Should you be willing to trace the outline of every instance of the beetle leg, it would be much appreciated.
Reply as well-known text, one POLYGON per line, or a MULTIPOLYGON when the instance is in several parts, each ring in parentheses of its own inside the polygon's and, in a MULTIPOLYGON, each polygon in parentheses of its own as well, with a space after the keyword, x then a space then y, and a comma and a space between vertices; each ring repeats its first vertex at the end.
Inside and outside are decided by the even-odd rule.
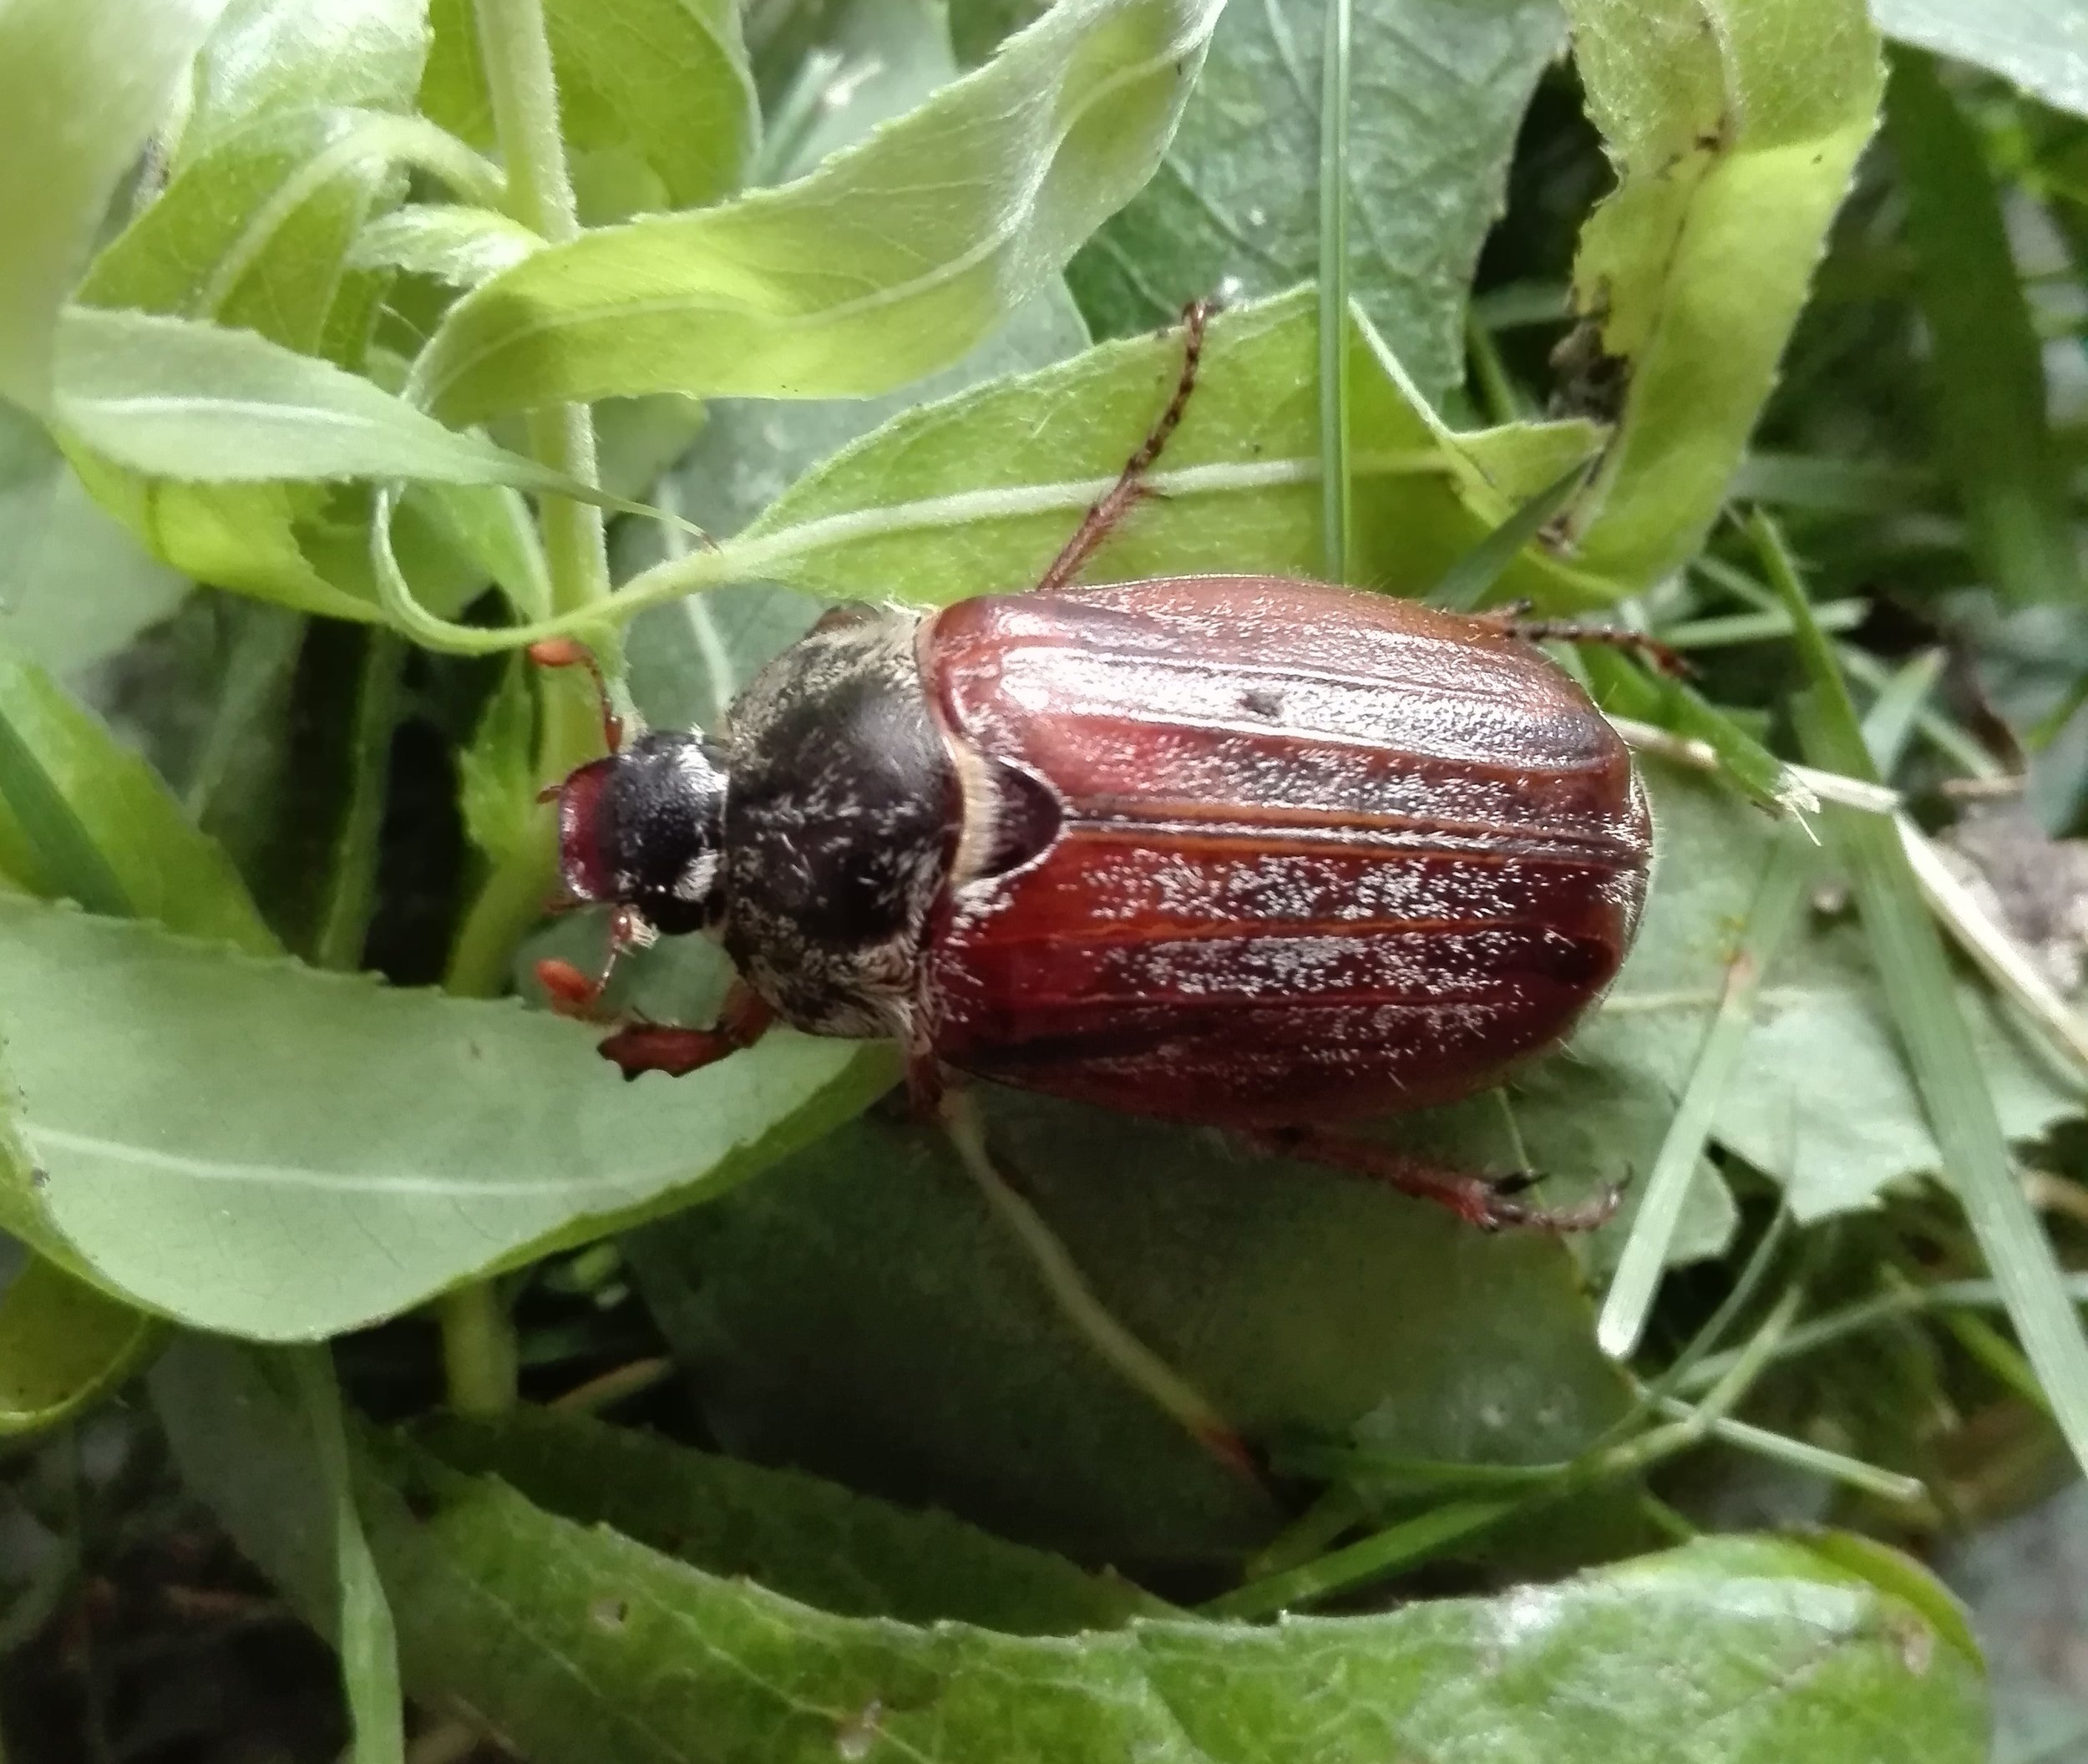
POLYGON ((1513 1198, 1533 1185, 1537 1179, 1527 1173, 1495 1180, 1435 1166, 1376 1143, 1312 1128, 1258 1131, 1245 1137, 1266 1149, 1364 1177, 1442 1206, 1484 1230, 1527 1224, 1557 1231, 1593 1229, 1613 1216, 1621 1198, 1614 1188, 1607 1189, 1590 1201, 1571 1208, 1548 1209, 1526 1204, 1513 1198))
POLYGON ((726 996, 717 1025, 707 1029, 636 1021, 625 1024, 600 1043, 601 1054, 618 1066, 627 1080, 634 1080, 645 1072, 659 1071, 676 1077, 698 1070, 757 1042, 775 1021, 773 1007, 742 981, 736 980, 726 996))
POLYGON ((1032 591, 1049 595, 1066 587, 1145 490, 1142 479, 1156 462, 1180 421, 1197 379, 1206 322, 1213 303, 1200 299, 1188 305, 1183 314, 1183 361, 1178 381, 1171 400, 1139 449, 1127 463, 1110 491, 1090 506, 1081 525, 1058 555, 1032 591))
MULTIPOLYGON (((529 646, 527 653, 536 665, 550 667, 582 667, 590 677, 598 699, 606 749, 611 755, 619 752, 623 745, 624 725, 614 706, 606 678, 592 651, 573 638, 549 638, 529 646)), ((549 794, 555 796, 559 786, 550 786, 549 794)))
POLYGON ((1628 628, 1591 624, 1574 621, 1531 618, 1522 609, 1511 607, 1472 615, 1477 621, 1530 642, 1558 641, 1609 646, 1639 655, 1662 674, 1683 678, 1693 671, 1680 653, 1657 639, 1628 628))

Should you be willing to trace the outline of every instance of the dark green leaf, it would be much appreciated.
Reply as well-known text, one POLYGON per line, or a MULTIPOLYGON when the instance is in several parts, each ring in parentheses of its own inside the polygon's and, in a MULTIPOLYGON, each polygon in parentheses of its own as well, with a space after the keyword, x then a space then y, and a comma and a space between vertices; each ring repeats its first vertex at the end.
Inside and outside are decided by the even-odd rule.
MULTIPOLYGON (((1462 380, 1464 305, 1480 243, 1503 205, 1508 158, 1537 77, 1562 42, 1558 0, 1363 0, 1354 6, 1346 198, 1351 216, 1351 291, 1427 400, 1437 404, 1462 380)), ((1328 0, 1278 5, 1239 0, 1221 20, 1197 89, 1154 180, 1074 258, 1068 278, 1097 336, 1115 337, 1169 323, 1192 297, 1274 294, 1315 276, 1319 266, 1323 21, 1328 0)))
MULTIPOLYGON (((1599 1764, 1673 1756, 1680 1735, 1705 1759, 1892 1759, 1894 1764, 1979 1764, 1987 1736, 1984 1678, 1957 1624, 1928 1615, 1942 1598, 1910 1564, 1769 1538, 1721 1538, 1539 1589, 1414 1604, 1391 1613, 1257 1626, 1163 1618, 1072 1637, 1020 1637, 953 1622, 930 1628, 825 1613, 748 1582, 717 1579, 617 1535, 550 1516, 502 1483, 407 1462, 394 1470, 403 1491, 367 1486, 365 1523, 400 1624, 403 1663, 419 1696, 466 1704, 537 1764, 825 1764, 847 1758, 1052 1760, 1054 1764, 1321 1764, 1422 1756, 1445 1764, 1599 1764)), ((313 1550, 318 1497, 307 1447, 236 1350, 195 1342, 163 1364, 155 1393, 185 1473, 254 1556, 301 1600, 326 1596, 313 1550)))
MULTIPOLYGON (((987 1209, 937 1136, 864 1120, 808 1150, 753 1187, 631 1240, 641 1282, 730 1448, 830 1471, 909 1499, 945 1503, 994 1528, 1121 1564, 1239 1553, 1268 1539, 1275 1518, 1261 1497, 1099 1360, 1048 1298, 1035 1265, 987 1209)), ((1440 1210, 1196 1133, 993 1092, 990 1117, 996 1150, 1107 1310, 1254 1441, 1294 1431, 1366 1437, 1406 1457, 1542 1462, 1571 1455, 1620 1412, 1624 1394, 1614 1370, 1595 1352, 1570 1257, 1555 1239, 1473 1233, 1440 1210)))
POLYGON ((1949 466, 1978 556, 1996 587, 2016 602, 2076 599, 2083 593, 2066 475, 2059 461, 2047 417, 2041 347, 2014 264, 1999 200, 1980 141, 1925 54, 1902 50, 1893 59, 1886 108, 1887 129, 1907 197, 1906 236, 1913 253, 1916 287, 1928 339, 1933 428, 1938 452, 1949 466))
POLYGON ((794 1472, 765 1469, 572 1415, 525 1407, 495 1421, 440 1419, 415 1436, 449 1464, 478 1475, 495 1476, 538 1505, 580 1523, 601 1525, 720 1578, 745 1578, 799 1602, 843 1614, 887 1616, 916 1624, 954 1620, 1014 1633, 1050 1634, 1116 1627, 1134 1615, 1164 1609, 1124 1581, 1083 1574, 1061 1558, 1006 1543, 937 1512, 906 1511, 794 1472))

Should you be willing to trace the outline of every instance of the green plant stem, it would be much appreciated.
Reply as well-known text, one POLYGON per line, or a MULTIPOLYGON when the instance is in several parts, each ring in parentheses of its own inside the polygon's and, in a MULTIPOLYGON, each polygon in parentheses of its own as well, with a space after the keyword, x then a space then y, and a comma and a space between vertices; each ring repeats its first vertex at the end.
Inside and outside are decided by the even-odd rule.
POLYGON ((1348 315, 1348 171, 1351 78, 1351 0, 1330 0, 1325 17, 1320 169, 1319 357, 1324 567, 1330 580, 1348 580, 1352 494, 1350 466, 1350 416, 1347 372, 1348 315))
MULTIPOLYGON (((554 245, 576 237, 580 229, 560 126, 556 89, 542 0, 476 0, 475 11, 490 103, 505 169, 508 213, 554 245)), ((453 990, 482 995, 499 991, 516 943, 537 916, 555 864, 555 822, 548 813, 539 814, 529 839, 488 878, 468 913, 446 976, 453 990)), ((452 1406, 465 1412, 498 1413, 515 1402, 516 1351, 511 1320, 492 1283, 482 1281, 446 1294, 439 1310, 452 1406)), ((541 498, 540 514, 554 616, 585 616, 611 592, 604 524, 600 509, 565 497, 541 498)), ((541 463, 592 487, 598 480, 592 413, 582 404, 532 411, 525 424, 529 452, 541 463)), ((560 776, 594 752, 601 739, 595 712, 580 693, 547 683, 543 695, 539 767, 548 776, 560 776)))
POLYGON ((516 1399, 517 1351, 511 1319, 493 1280, 469 1282, 443 1295, 438 1302, 447 1391, 450 1407, 459 1413, 479 1416, 499 1415, 513 1407, 516 1399))
POLYGON ((312 956, 316 966, 346 972, 359 967, 376 900, 379 848, 392 741, 406 650, 403 639, 387 631, 373 628, 367 637, 358 682, 351 748, 348 798, 335 844, 331 874, 312 956))

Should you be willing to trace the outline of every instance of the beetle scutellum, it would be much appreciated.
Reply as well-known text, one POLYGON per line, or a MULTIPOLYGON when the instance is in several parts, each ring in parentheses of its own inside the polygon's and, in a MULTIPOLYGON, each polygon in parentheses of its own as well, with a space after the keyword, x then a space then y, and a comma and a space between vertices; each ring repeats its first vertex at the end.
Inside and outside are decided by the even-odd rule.
MULTIPOLYGON (((899 1039, 917 1099, 932 1101, 945 1067, 1136 1113, 1214 1124, 1438 1200, 1477 1223, 1590 1224, 1607 1208, 1544 1213, 1508 1198, 1518 1186, 1432 1168, 1326 1124, 1445 1102, 1493 1084, 1512 1064, 1558 1043, 1620 966, 1641 909, 1650 853, 1649 816, 1626 748, 1579 688, 1505 616, 1465 616, 1326 584, 1257 577, 1173 577, 1076 589, 1072 579, 1128 508, 1180 416, 1197 372, 1203 313, 1190 311, 1180 385, 1154 432, 1035 589, 924 611, 894 605, 838 606, 757 677, 732 707, 724 735, 658 730, 573 773, 559 790, 562 879, 575 900, 616 905, 624 938, 703 930, 721 937, 741 976, 715 1029, 627 1024, 602 1044, 626 1073, 687 1072, 748 1044, 778 1018, 813 1033, 899 1039)), ((598 990, 555 963, 544 977, 570 1004, 598 990)))

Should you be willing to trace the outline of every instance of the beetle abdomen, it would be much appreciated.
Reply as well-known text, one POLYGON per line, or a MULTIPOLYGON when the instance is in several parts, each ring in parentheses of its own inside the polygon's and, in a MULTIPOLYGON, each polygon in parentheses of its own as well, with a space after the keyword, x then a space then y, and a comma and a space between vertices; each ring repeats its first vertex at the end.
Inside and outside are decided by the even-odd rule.
POLYGON ((1508 1064, 1556 1041, 1616 971, 1643 899, 1650 838, 1626 750, 1575 685, 1538 651, 1469 621, 1355 591, 1257 578, 1188 578, 1136 583, 1067 596, 971 600, 935 615, 921 639, 930 697, 951 741, 1043 780, 1063 809, 1056 839, 1026 865, 954 888, 932 935, 925 988, 937 1051, 959 1067, 1130 1110, 1243 1124, 1276 1124, 1428 1104, 1483 1087, 1508 1064))

